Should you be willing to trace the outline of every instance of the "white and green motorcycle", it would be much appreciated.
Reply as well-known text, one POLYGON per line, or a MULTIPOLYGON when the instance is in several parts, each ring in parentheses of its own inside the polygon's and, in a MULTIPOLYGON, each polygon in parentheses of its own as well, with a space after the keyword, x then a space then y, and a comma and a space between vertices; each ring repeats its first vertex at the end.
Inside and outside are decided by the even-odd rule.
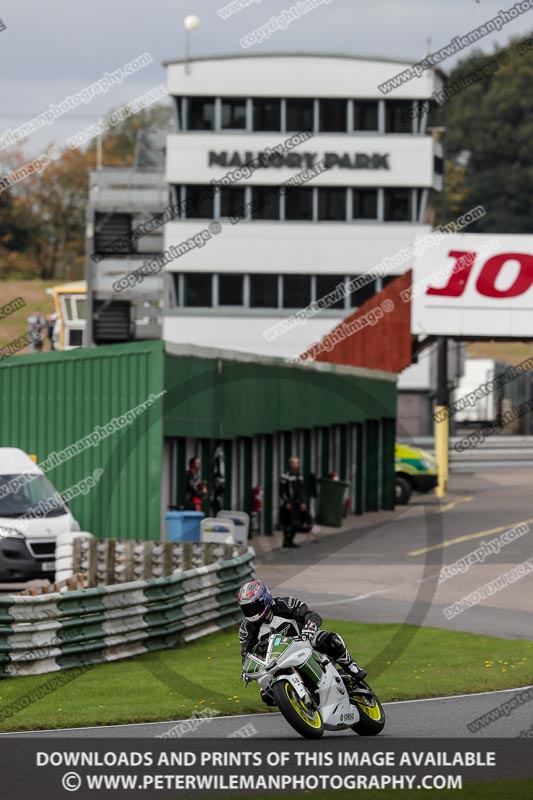
POLYGON ((257 644, 246 657, 243 666, 243 679, 247 685, 252 679, 257 681, 263 694, 271 698, 273 704, 277 706, 289 724, 301 735, 307 738, 320 738, 325 730, 344 730, 350 728, 361 736, 377 735, 384 729, 385 714, 379 699, 365 681, 357 681, 350 675, 340 669, 331 658, 316 651, 309 641, 279 634, 272 631, 268 637, 257 644))

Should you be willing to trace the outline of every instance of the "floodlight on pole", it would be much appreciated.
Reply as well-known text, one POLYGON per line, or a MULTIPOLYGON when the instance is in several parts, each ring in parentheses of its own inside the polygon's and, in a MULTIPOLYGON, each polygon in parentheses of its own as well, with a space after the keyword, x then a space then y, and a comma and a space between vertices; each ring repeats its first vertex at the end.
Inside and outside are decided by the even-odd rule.
POLYGON ((190 73, 190 41, 191 33, 199 27, 200 23, 200 19, 195 15, 189 15, 184 18, 183 24, 186 32, 186 41, 185 64, 185 72, 190 73))

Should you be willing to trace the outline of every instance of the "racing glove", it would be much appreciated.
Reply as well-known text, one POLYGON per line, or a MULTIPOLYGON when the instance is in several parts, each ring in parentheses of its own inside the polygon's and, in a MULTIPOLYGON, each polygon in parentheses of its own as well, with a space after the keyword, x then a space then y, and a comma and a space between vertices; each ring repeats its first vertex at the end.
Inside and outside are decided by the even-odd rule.
POLYGON ((312 640, 318 631, 318 627, 315 622, 308 621, 305 625, 301 632, 301 638, 305 640, 312 640))

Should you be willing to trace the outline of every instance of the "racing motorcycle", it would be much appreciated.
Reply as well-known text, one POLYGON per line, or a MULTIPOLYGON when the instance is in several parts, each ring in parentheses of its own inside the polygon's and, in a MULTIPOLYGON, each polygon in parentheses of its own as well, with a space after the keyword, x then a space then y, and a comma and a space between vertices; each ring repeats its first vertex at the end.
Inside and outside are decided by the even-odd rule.
POLYGON ((385 713, 377 696, 366 682, 355 680, 349 673, 345 672, 329 657, 315 650, 310 641, 277 633, 271 629, 269 636, 259 642, 245 658, 242 676, 246 685, 256 679, 265 698, 278 707, 285 719, 301 736, 312 739, 321 737, 325 730, 345 730, 350 728, 358 734, 365 736, 380 734, 385 724, 385 713))

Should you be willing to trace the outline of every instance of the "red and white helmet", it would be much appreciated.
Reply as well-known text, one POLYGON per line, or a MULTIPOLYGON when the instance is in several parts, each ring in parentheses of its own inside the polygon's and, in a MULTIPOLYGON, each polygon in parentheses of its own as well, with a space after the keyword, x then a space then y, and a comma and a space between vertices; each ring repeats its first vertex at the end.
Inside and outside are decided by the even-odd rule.
POLYGON ((245 617, 251 621, 257 622, 267 617, 272 607, 273 602, 272 595, 268 587, 263 581, 257 579, 246 583, 241 587, 237 595, 237 599, 245 617))

